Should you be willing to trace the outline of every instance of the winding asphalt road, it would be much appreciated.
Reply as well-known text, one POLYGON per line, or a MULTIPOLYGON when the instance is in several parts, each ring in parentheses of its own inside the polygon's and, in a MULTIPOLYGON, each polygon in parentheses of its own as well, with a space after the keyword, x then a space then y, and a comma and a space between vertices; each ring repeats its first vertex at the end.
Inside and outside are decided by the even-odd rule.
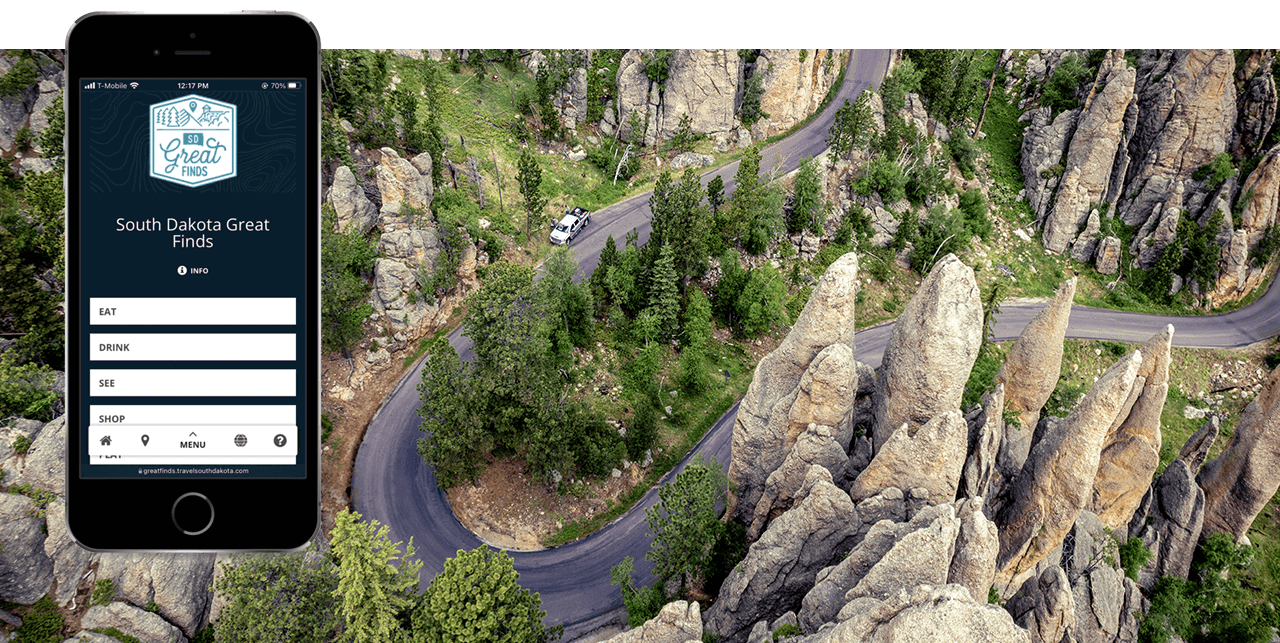
MULTIPOLYGON (((456 519, 429 466, 422 463, 415 450, 419 432, 417 383, 421 381, 421 362, 398 385, 370 425, 357 456, 352 483, 352 503, 364 518, 390 525, 392 541, 413 541, 417 557, 424 562, 422 578, 424 587, 460 549, 472 549, 483 543, 456 519)), ((643 510, 657 503, 656 490, 651 490, 637 507, 591 536, 553 549, 512 553, 522 586, 540 593, 547 623, 566 625, 566 641, 594 629, 622 602, 618 588, 609 585, 609 569, 629 554, 635 559, 637 582, 652 582, 651 564, 643 559, 652 541, 646 533, 643 510)), ((1143 342, 1167 324, 1175 325, 1174 345, 1212 349, 1243 346, 1280 334, 1280 289, 1273 287, 1251 306, 1223 315, 1199 317, 1158 316, 1074 306, 1067 333, 1068 337, 1143 342)), ((866 86, 882 81, 890 57, 887 50, 854 50, 843 86, 826 110, 800 131, 764 150, 761 166, 767 172, 779 160, 785 173, 795 169, 801 157, 820 154, 836 109, 848 98, 852 101, 866 86)), ((579 277, 592 273, 608 235, 620 242, 631 229, 638 228, 641 242, 649 237, 648 193, 593 213, 592 222, 572 246, 580 266, 579 277)), ((726 467, 730 459, 732 426, 738 404, 733 405, 692 452, 713 455, 726 467)), ((1002 305, 993 330, 998 340, 1014 339, 1045 303, 1002 305)), ((878 368, 892 324, 888 323, 856 333, 856 359, 878 368)), ((469 340, 457 330, 447 338, 464 359, 473 359, 469 340)), ((730 193, 737 162, 703 175, 703 184, 719 174, 730 193)))

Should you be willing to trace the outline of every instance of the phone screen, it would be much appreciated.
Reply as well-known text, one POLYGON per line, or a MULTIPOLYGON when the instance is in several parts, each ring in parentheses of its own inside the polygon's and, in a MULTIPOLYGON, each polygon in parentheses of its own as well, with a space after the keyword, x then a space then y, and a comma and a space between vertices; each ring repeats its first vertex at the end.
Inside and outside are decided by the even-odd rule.
POLYGON ((78 267, 78 346, 71 349, 79 366, 78 431, 81 478, 302 478, 306 476, 308 386, 309 326, 308 256, 306 148, 306 86, 302 78, 83 78, 78 88, 80 102, 78 267))

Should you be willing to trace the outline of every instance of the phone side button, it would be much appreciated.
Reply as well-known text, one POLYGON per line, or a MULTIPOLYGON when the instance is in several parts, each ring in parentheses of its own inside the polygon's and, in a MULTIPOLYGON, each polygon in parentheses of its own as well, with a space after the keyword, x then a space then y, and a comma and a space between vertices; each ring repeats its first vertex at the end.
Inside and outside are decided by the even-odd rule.
POLYGON ((212 525, 214 517, 214 510, 211 501, 201 493, 190 492, 183 495, 176 500, 172 508, 171 514, 175 527, 185 534, 193 536, 204 533, 212 525))

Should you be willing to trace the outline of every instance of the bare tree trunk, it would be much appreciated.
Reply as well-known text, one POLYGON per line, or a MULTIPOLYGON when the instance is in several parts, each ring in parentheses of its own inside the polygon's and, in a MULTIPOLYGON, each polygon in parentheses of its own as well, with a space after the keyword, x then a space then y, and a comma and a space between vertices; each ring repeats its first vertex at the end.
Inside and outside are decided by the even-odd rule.
POLYGON ((623 158, 620 160, 615 169, 615 175, 613 179, 613 185, 616 186, 616 182, 618 178, 619 173, 622 166, 626 161, 631 152, 631 144, 628 144, 627 148, 624 151, 623 158))
POLYGON ((495 179, 499 198, 500 214, 505 215, 501 186, 500 170, 499 165, 493 145, 491 140, 491 157, 495 165, 495 179))
POLYGON ((988 88, 980 114, 980 117, 974 131, 972 137, 976 139, 980 131, 991 96, 993 92, 995 79, 996 79, 1001 63, 1005 58, 1004 49, 998 57, 988 84, 988 88))

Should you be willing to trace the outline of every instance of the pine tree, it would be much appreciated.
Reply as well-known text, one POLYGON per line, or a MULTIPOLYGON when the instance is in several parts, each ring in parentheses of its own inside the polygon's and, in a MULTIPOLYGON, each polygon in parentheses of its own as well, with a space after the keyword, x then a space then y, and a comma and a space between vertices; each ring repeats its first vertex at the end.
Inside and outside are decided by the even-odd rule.
POLYGON ((843 106, 837 111, 826 141, 836 155, 848 158, 853 150, 865 148, 870 142, 875 130, 875 125, 869 104, 870 94, 869 88, 852 103, 846 99, 843 106))
POLYGON ((531 149, 526 147, 522 151, 517 163, 517 178, 526 213, 526 224, 525 228, 526 238, 532 239, 532 222, 541 215, 547 203, 547 198, 540 191, 543 175, 539 164, 531 149))
POLYGON ((808 227, 810 231, 817 235, 821 235, 825 216, 821 195, 821 170, 814 158, 808 157, 801 160, 795 183, 792 216, 788 226, 788 232, 794 234, 808 227))
POLYGON ((309 547, 306 551, 280 554, 237 554, 230 563, 220 563, 223 573, 213 588, 226 601, 214 626, 217 640, 226 643, 256 643, 260 641, 287 643, 325 643, 332 640, 337 623, 336 604, 334 593, 337 583, 334 567, 329 558, 309 547))
POLYGON ((470 365, 462 363, 457 353, 447 341, 438 342, 430 351, 424 363, 421 382, 418 386, 421 403, 418 413, 421 418, 420 430, 426 434, 417 441, 418 455, 433 467, 439 486, 448 489, 464 481, 475 481, 483 470, 483 456, 491 447, 491 438, 485 433, 477 408, 481 402, 474 389, 474 377, 470 365))
POLYGON ((348 509, 337 515, 331 543, 333 553, 339 560, 337 588, 333 592, 343 616, 342 631, 338 638, 339 643, 378 643, 406 641, 407 636, 401 625, 401 620, 413 605, 422 562, 408 560, 415 554, 411 538, 401 558, 398 542, 392 544, 387 534, 389 527, 375 521, 361 522, 359 514, 348 509), (399 566, 393 563, 399 558, 399 566))
POLYGON ((727 497, 728 481, 722 468, 713 456, 708 462, 700 453, 671 483, 659 488, 660 504, 646 510, 646 520, 654 542, 645 557, 654 563, 654 574, 665 581, 678 578, 683 588, 687 579, 705 578, 711 564, 711 545, 718 541, 726 526, 718 518, 716 505, 727 497))
POLYGON ((717 175, 708 182, 706 189, 708 203, 713 215, 719 213, 719 208, 724 202, 724 186, 722 177, 717 175))
POLYGON ((454 558, 446 560, 444 570, 432 580, 412 618, 416 639, 425 643, 484 643, 500 641, 510 643, 543 643, 560 638, 564 626, 544 627, 541 621, 545 616, 539 595, 521 587, 512 558, 505 552, 482 545, 471 551, 459 550, 454 558))
POLYGON ((649 308, 655 318, 661 337, 668 338, 675 333, 678 325, 679 305, 678 278, 674 265, 672 244, 664 244, 659 252, 659 256, 649 276, 649 308))
POLYGON ((759 198, 759 172, 761 159, 759 149, 753 145, 744 149, 735 177, 735 189, 729 203, 729 211, 728 224, 733 238, 740 239, 747 235, 759 198))

